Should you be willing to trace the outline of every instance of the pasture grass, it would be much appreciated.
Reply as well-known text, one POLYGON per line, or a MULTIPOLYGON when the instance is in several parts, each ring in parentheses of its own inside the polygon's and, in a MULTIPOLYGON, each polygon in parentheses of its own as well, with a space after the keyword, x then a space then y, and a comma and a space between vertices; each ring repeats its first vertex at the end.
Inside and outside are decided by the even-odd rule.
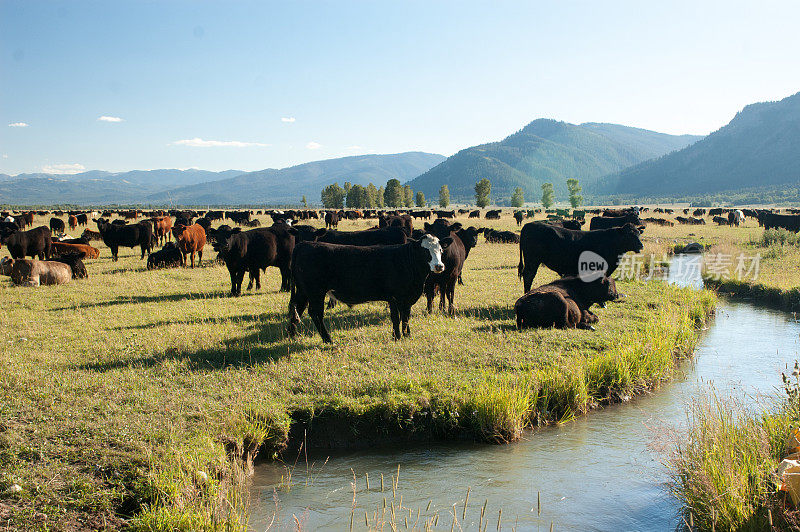
MULTIPOLYGON (((691 354, 700 327, 716 304, 712 292, 675 288, 661 283, 619 282, 628 297, 596 312, 601 317, 596 331, 516 330, 512 305, 523 290, 517 276, 518 246, 486 243, 482 240, 466 262, 463 287, 456 288, 456 317, 424 312, 424 296, 411 313, 412 338, 393 343, 385 304, 341 305, 325 313, 335 344, 323 345, 306 315, 294 342, 285 334, 288 294, 278 292, 280 280, 276 269, 269 269, 261 290, 230 299, 228 273, 224 266, 205 260, 202 268, 147 271, 136 251, 123 248, 116 263, 101 243, 101 258, 87 262, 90 279, 34 289, 12 286, 8 278, 0 277, 0 502, 0 525, 23 530, 130 529, 137 530, 237 530, 246 526, 245 476, 256 457, 268 458, 308 438, 316 444, 356 445, 382 438, 475 438, 493 442, 517 440, 523 427, 567 420, 601 404, 627 397, 671 377, 677 359, 691 354), (301 421, 307 435, 291 432, 301 421), (325 419, 336 420, 321 437, 325 419)), ((683 237, 648 231, 651 246, 658 249, 683 237)), ((535 281, 539 285, 554 279, 555 275, 543 267, 535 281)), ((340 229, 366 228, 369 223, 344 221, 340 229)), ((491 226, 503 229, 514 228, 513 219, 505 218, 491 226)))

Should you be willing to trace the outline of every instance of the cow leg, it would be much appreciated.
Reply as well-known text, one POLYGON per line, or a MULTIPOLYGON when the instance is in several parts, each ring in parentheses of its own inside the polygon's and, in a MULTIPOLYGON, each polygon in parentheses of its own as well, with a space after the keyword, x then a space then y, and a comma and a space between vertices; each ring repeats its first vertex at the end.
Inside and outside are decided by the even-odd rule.
POLYGON ((114 246, 112 247, 111 248, 113 262, 114 261, 116 262, 118 259, 118 246, 114 246))
POLYGON ((231 271, 230 273, 232 286, 231 291, 231 296, 236 296, 241 295, 241 287, 245 271, 244 269, 237 271, 231 271))
POLYGON ((463 286, 464 284, 462 278, 462 277, 460 274, 458 277, 458 285, 462 285, 463 286))
POLYGON ((190 257, 191 265, 192 270, 194 267, 195 251, 192 251, 190 257))
POLYGON ((525 264, 524 269, 522 274, 524 286, 524 292, 527 293, 531 288, 532 283, 535 277, 539 267, 540 263, 537 262, 529 264, 525 264))
POLYGON ((424 289, 427 302, 427 312, 431 313, 432 311, 433 300, 435 296, 435 284, 429 277, 425 282, 424 289))
POLYGON ((400 319, 400 315, 397 302, 389 302, 390 314, 392 322, 393 330, 393 340, 401 340, 400 319))
POLYGON ((202 262, 202 250, 198 250, 198 266, 199 268, 202 262))
POLYGON ((410 324, 409 326, 411 308, 409 304, 404 304, 400 311, 400 315, 402 326, 402 332, 403 336, 409 337, 411 336, 410 329, 410 324))
POLYGON ((290 289, 291 270, 287 267, 280 268, 281 278, 281 286, 279 291, 288 292, 290 289))
POLYGON ((290 337, 295 337, 297 330, 297 323, 298 325, 308 303, 308 299, 304 293, 295 290, 290 298, 289 313, 289 326, 288 331, 290 337))
POLYGON ((147 245, 145 244, 141 244, 140 248, 141 250, 141 255, 140 260, 142 260, 144 258, 146 249, 147 249, 147 245))
POLYGON ((447 288, 448 284, 446 280, 442 280, 438 283, 439 297, 440 295, 439 308, 440 312, 445 313, 445 309, 446 305, 445 304, 447 296, 447 288))
POLYGON ((325 325, 323 320, 324 314, 324 294, 319 298, 314 298, 314 300, 309 300, 309 304, 308 307, 310 316, 311 316, 315 326, 321 337, 324 343, 332 343, 332 340, 325 325))
POLYGON ((453 317, 455 312, 454 301, 454 296, 456 280, 448 280, 447 290, 448 308, 448 314, 453 317))

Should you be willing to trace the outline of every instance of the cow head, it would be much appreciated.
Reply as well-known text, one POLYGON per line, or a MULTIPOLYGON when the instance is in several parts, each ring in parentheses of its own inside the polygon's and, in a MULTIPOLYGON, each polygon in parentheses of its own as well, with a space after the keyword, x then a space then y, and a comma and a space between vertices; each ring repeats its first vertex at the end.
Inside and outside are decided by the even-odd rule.
POLYGON ((0 274, 3 275, 10 276, 14 261, 14 258, 4 257, 0 261, 0 274))
POLYGON ((435 273, 440 273, 444 271, 445 267, 442 258, 443 249, 452 242, 452 238, 448 237, 441 241, 436 237, 431 235, 424 235, 419 242, 421 248, 427 250, 430 255, 430 260, 428 263, 430 270, 435 273))
POLYGON ((621 239, 620 243, 624 251, 632 251, 638 253, 643 249, 643 245, 639 237, 642 231, 631 223, 627 223, 619 229, 621 239))

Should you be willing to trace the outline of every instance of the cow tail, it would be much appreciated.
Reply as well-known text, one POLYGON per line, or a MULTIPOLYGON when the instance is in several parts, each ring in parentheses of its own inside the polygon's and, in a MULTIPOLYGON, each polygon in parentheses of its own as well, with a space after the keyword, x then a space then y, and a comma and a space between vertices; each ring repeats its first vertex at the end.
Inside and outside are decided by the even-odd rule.
POLYGON ((522 279, 524 268, 524 264, 522 246, 520 243, 519 249, 519 253, 520 257, 518 267, 518 277, 522 279))

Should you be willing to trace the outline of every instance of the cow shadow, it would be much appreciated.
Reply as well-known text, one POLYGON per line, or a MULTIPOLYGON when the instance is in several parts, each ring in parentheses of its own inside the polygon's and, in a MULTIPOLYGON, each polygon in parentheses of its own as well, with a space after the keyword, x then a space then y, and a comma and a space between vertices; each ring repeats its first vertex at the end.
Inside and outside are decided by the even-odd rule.
POLYGON ((516 315, 513 306, 503 305, 492 305, 487 307, 477 307, 465 309, 460 312, 464 316, 480 320, 485 322, 485 324, 473 327, 473 330, 481 332, 516 331, 516 315))
MULTIPOLYGON (((95 303, 80 305, 80 308, 100 308, 121 305, 160 302, 175 302, 192 299, 218 299, 231 297, 229 290, 220 290, 220 291, 197 293, 179 293, 156 296, 144 296, 128 295, 118 296, 114 299, 95 303)), ((59 307, 48 310, 52 312, 75 309, 73 307, 59 307)), ((259 295, 260 291, 243 293, 241 297, 245 297, 259 295)))
MULTIPOLYGON (((334 337, 334 344, 328 347, 322 343, 309 317, 305 315, 300 325, 297 339, 289 339, 287 331, 288 320, 285 313, 254 314, 227 318, 223 321, 240 321, 253 324, 249 333, 243 336, 222 340, 221 345, 192 351, 179 351, 172 347, 161 352, 139 357, 76 365, 77 369, 99 372, 104 372, 131 367, 151 367, 170 361, 184 363, 189 361, 190 371, 213 371, 228 368, 246 367, 290 357, 294 354, 316 349, 338 349, 342 347, 340 339, 337 347, 336 332, 389 323, 388 312, 375 311, 355 312, 345 310, 325 317, 325 324, 334 337)), ((214 318, 182 322, 164 322, 160 325, 180 323, 213 323, 214 318)), ((388 339, 391 333, 387 325, 386 334, 388 339)))

